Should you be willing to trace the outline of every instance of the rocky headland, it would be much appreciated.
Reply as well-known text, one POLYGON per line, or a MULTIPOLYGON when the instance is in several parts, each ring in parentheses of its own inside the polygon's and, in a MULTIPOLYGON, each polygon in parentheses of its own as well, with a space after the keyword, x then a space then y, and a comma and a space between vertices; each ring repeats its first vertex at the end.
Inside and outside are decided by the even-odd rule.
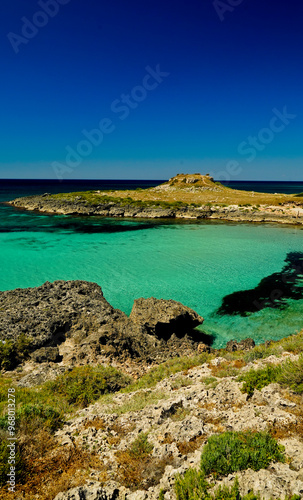
MULTIPOLYGON (((4 446, 7 430, 5 392, 9 386, 16 390, 16 427, 20 464, 20 477, 14 493, 10 493, 2 481, 1 497, 5 500, 184 500, 175 485, 179 477, 200 470, 201 456, 212 436, 246 436, 250 430, 254 436, 273 440, 279 450, 277 457, 270 451, 266 460, 256 465, 243 464, 231 472, 205 473, 208 495, 200 495, 201 500, 229 498, 254 499, 252 492, 265 499, 303 498, 303 332, 279 341, 257 346, 251 338, 241 342, 230 340, 225 349, 213 350, 202 331, 195 328, 203 324, 203 318, 191 309, 175 301, 152 298, 135 300, 130 316, 111 306, 106 300, 99 285, 82 281, 56 281, 39 287, 0 292, 0 359, 2 364, 0 434, 4 446), (217 496, 216 489, 235 487, 236 477, 239 483, 237 497, 217 496)), ((2 459, 6 452, 5 446, 1 449, 2 459)), ((1 481, 5 468, 0 473, 1 481)), ((259 456, 260 449, 253 454, 259 456)))
POLYGON ((99 191, 61 194, 55 195, 46 194, 19 198, 14 200, 9 203, 17 208, 53 214, 98 216, 102 217, 162 219, 210 219, 240 222, 270 222, 290 224, 303 224, 303 198, 302 194, 287 195, 249 192, 231 189, 213 180, 209 175, 193 174, 178 174, 167 182, 154 188, 144 189, 116 191, 99 191))
MULTIPOLYGON (((194 328, 203 323, 203 318, 189 308, 175 301, 151 298, 135 300, 130 316, 111 306, 104 297, 99 284, 82 281, 57 281, 53 283, 47 282, 39 287, 0 292, 0 341, 18 343, 18 339, 26 339, 26 347, 34 363, 57 362, 59 367, 70 367, 94 363, 111 363, 115 366, 124 367, 132 373, 144 373, 147 366, 160 363, 173 356, 196 353, 198 344, 205 336, 194 328)), ((42 372, 38 370, 40 374, 36 382, 44 381, 42 372)), ((49 378, 50 374, 48 369, 45 379, 49 378)), ((57 374, 54 368, 54 376, 57 374)))

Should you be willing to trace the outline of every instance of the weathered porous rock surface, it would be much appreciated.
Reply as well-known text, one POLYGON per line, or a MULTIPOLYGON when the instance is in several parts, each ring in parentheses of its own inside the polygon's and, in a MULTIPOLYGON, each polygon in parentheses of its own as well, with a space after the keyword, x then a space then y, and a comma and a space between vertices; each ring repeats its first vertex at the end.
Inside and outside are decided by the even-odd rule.
POLYGON ((238 343, 236 340, 232 340, 228 341, 226 345, 226 349, 228 352, 232 352, 242 350, 248 350, 253 348, 254 346, 255 348, 255 343, 253 339, 249 338, 239 341, 238 343))
POLYGON ((93 315, 95 320, 100 326, 111 320, 117 321, 126 318, 125 314, 111 306, 103 296, 102 290, 97 284, 83 281, 57 281, 53 283, 46 282, 39 287, 0 292, 0 340, 15 340, 22 334, 29 336, 33 347, 38 348, 58 345, 63 342, 73 326, 80 328, 86 324, 88 318, 93 315))
POLYGON ((147 364, 158 363, 178 354, 191 354, 197 350, 197 345, 203 336, 202 332, 194 331, 195 327, 203 323, 203 318, 189 308, 174 300, 140 299, 136 301, 130 317, 119 310, 112 307, 106 300, 99 285, 83 281, 57 281, 53 283, 46 283, 39 287, 0 292, 0 341, 16 341, 23 333, 30 341, 32 362, 41 364, 39 371, 41 378, 44 370, 48 371, 48 363, 61 363, 65 366, 71 366, 92 363, 105 362, 128 363, 130 370, 133 361, 147 364))
POLYGON ((182 336, 188 328, 192 329, 202 324, 203 322, 203 318, 190 308, 184 306, 178 302, 171 300, 156 299, 152 297, 147 299, 140 298, 135 300, 130 316, 130 319, 136 324, 143 325, 147 332, 160 338, 169 338, 171 334, 180 332, 182 336))
MULTIPOLYGON (((285 453, 288 458, 286 463, 271 463, 268 468, 255 471, 249 469, 226 477, 219 477, 214 482, 214 488, 221 484, 231 485, 237 475, 239 481, 240 493, 244 495, 252 491, 260 493, 265 500, 283 498, 287 495, 303 495, 303 444, 299 429, 303 400, 299 398, 294 402, 289 393, 276 384, 271 384, 260 391, 256 391, 252 398, 241 392, 241 383, 234 377, 215 378, 213 369, 226 361, 222 358, 215 358, 209 363, 190 369, 187 373, 182 375, 182 386, 178 385, 180 374, 172 375, 158 383, 154 388, 142 390, 127 394, 116 394, 108 404, 97 402, 88 408, 79 411, 77 416, 68 422, 56 435, 59 443, 63 446, 83 446, 87 449, 97 451, 101 462, 107 469, 107 480, 101 484, 97 479, 98 474, 91 473, 91 480, 83 485, 58 494, 54 500, 158 500, 162 488, 165 500, 175 500, 174 486, 175 475, 184 473, 188 468, 199 468, 201 453, 209 436, 229 430, 238 431, 250 429, 261 431, 273 428, 281 435, 292 429, 292 435, 277 440, 285 447, 285 453), (159 463, 163 464, 161 471, 153 481, 144 480, 139 489, 126 487, 121 478, 122 469, 117 460, 117 454, 129 449, 130 444, 142 432, 148 433, 148 440, 153 445, 151 470, 159 471, 159 463), (211 386, 207 381, 211 375, 216 381, 211 386), (138 400, 142 401, 141 409, 136 409, 138 400)), ((268 360, 260 360, 249 364, 248 368, 265 366, 268 360)), ((283 358, 298 359, 295 355, 285 354, 283 358)), ((281 362, 281 358, 270 359, 277 363, 281 362)))

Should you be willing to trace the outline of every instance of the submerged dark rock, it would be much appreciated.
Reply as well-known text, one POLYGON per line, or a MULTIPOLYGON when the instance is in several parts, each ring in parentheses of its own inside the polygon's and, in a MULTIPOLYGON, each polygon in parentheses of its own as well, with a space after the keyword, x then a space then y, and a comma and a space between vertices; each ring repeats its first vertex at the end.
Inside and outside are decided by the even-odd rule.
POLYGON ((265 308, 275 308, 284 309, 287 305, 289 299, 294 300, 298 300, 303 299, 303 252, 291 252, 286 255, 285 265, 281 271, 272 274, 262 279, 258 285, 254 289, 238 291, 224 297, 222 304, 216 313, 220 315, 234 315, 247 316, 248 314, 255 313, 265 308))

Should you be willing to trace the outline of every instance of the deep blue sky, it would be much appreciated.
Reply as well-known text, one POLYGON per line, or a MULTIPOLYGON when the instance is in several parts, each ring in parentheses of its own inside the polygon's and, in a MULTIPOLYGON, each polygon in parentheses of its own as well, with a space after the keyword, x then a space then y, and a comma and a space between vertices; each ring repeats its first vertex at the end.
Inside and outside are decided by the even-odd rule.
MULTIPOLYGON (((37 0, 2 0, 0 21, 1 101, 1 135, 0 178, 55 178, 57 174, 65 178, 167 178, 178 172, 209 172, 221 179, 302 180, 302 149, 303 115, 302 91, 303 3, 297 0, 278 2, 274 0, 222 0, 221 4, 240 4, 224 12, 221 21, 212 0, 127 0, 61 0, 53 17, 35 15, 42 9, 37 0), (80 157, 72 166, 66 164, 67 146, 75 150, 85 138, 82 131, 97 128, 104 117, 111 121, 101 145, 90 147, 89 155, 80 157), (162 72, 169 73, 154 90, 134 90, 141 102, 129 101, 137 108, 118 112, 111 109, 112 103, 133 92, 135 87, 142 85, 148 67, 155 70, 158 64, 162 72), (39 23, 47 22, 29 40, 30 31, 24 32, 24 23, 34 19, 39 23), (285 106, 289 119, 271 121, 275 116, 273 109, 282 113, 285 106), (249 153, 245 143, 260 133, 261 138, 249 153), (237 162, 234 171, 226 167, 231 160, 237 162), (13 34, 25 37, 12 41, 13 34), (262 130, 273 125, 274 131, 262 130), (237 150, 241 142, 243 154, 237 150), (53 162, 58 162, 54 171, 53 162)), ((150 78, 149 85, 156 81, 150 78)))

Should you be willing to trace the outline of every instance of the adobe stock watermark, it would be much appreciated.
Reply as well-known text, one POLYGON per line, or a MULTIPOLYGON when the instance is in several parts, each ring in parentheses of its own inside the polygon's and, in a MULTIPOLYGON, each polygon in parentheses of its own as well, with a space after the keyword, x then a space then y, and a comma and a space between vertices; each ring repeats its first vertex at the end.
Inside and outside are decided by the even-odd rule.
POLYGON ((237 7, 242 4, 244 0, 213 0, 213 5, 220 20, 224 21, 226 12, 232 13, 235 9, 237 7))
MULTIPOLYGON (((276 135, 284 131, 287 126, 298 116, 288 112, 287 107, 285 105, 281 111, 276 108, 272 108, 273 115, 271 118, 267 127, 260 129, 257 135, 254 136, 250 135, 238 145, 237 152, 242 156, 246 157, 245 162, 249 163, 253 162, 257 157, 260 152, 264 151, 267 146, 275 139, 276 135)), ((210 174, 218 180, 229 181, 232 177, 240 175, 243 170, 243 168, 240 162, 236 160, 231 160, 227 162, 224 170, 216 173, 213 172, 210 174)))
MULTIPOLYGON (((105 136, 111 134, 117 129, 113 118, 106 117, 101 119, 97 127, 91 130, 82 129, 82 137, 75 147, 68 145, 65 148, 66 152, 65 163, 55 161, 51 163, 52 168, 58 180, 63 180, 63 176, 70 173, 82 163, 83 159, 91 155, 94 149, 102 144, 105 136)), ((134 86, 129 94, 121 94, 119 98, 115 99, 110 106, 111 111, 120 121, 124 121, 130 114, 134 110, 147 98, 148 93, 156 89, 171 73, 161 71, 159 63, 154 70, 149 66, 145 67, 146 73, 140 85, 134 86)))
POLYGON ((8 433, 9 437, 7 438, 8 442, 7 446, 8 450, 8 468, 7 479, 8 491, 15 492, 16 482, 16 425, 16 412, 15 389, 9 387, 7 396, 8 414, 8 433))
POLYGON ((20 45, 25 45, 38 34, 39 30, 44 27, 48 24, 50 19, 55 17, 60 11, 60 7, 67 4, 72 0, 40 0, 37 2, 40 9, 35 12, 31 20, 24 16, 21 18, 22 24, 21 30, 21 34, 10 32, 6 35, 15 53, 18 54, 20 50, 20 45))

